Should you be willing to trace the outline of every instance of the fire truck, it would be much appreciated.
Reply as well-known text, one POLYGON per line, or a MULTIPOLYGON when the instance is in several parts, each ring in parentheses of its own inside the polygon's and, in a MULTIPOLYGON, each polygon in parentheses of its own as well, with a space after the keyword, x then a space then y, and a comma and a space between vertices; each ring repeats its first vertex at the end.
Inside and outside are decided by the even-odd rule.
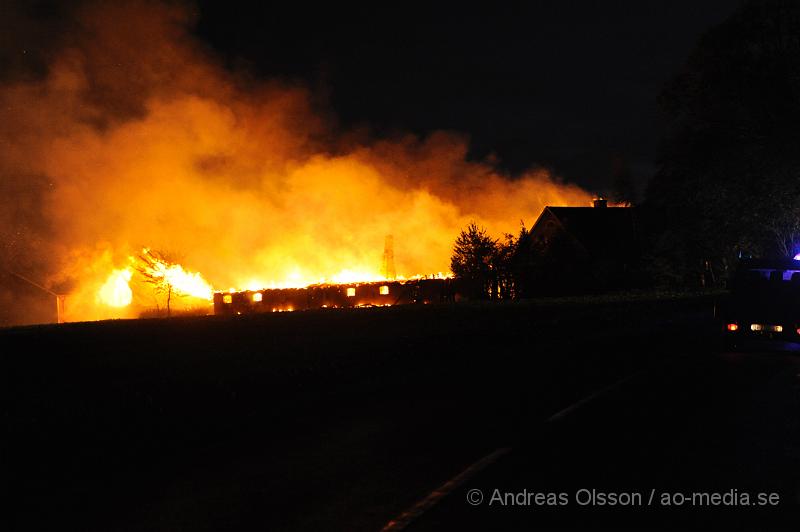
POLYGON ((783 348, 800 351, 800 260, 788 259, 771 260, 759 259, 743 259, 729 284, 730 294, 720 302, 716 309, 718 317, 721 319, 726 346, 733 349, 753 346, 783 348))

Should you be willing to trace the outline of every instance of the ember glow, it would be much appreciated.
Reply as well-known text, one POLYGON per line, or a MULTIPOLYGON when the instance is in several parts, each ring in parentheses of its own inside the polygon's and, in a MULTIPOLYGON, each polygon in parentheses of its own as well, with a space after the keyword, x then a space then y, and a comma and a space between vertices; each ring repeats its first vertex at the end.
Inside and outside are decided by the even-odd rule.
POLYGON ((473 220, 497 235, 518 232, 521 218, 531 224, 545 205, 588 205, 592 195, 537 168, 513 177, 500 173, 490 161, 467 161, 468 139, 453 132, 376 139, 341 129, 311 108, 312 95, 302 86, 277 82, 245 83, 226 69, 190 36, 191 11, 173 3, 117 2, 91 3, 74 13, 76 19, 41 78, 5 81, 0 87, 0 172, 4 177, 0 229, 9 245, 0 250, 0 263, 15 265, 57 293, 64 293, 66 320, 135 317, 137 313, 164 304, 137 272, 126 278, 130 260, 142 248, 175 250, 181 259, 159 271, 180 292, 194 297, 173 301, 175 309, 211 299, 212 288, 252 289, 305 286, 322 282, 380 281, 385 235, 392 235, 397 278, 447 271, 453 242, 459 231, 473 220))

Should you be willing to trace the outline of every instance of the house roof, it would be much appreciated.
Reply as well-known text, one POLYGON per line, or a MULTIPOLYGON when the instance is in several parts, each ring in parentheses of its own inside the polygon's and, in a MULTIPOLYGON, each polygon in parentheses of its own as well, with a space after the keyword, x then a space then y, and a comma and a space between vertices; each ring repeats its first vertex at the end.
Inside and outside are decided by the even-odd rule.
POLYGON ((564 229, 593 255, 630 255, 634 250, 635 238, 633 212, 633 208, 613 207, 600 208, 592 207, 546 207, 544 211, 549 211, 558 221, 564 229))

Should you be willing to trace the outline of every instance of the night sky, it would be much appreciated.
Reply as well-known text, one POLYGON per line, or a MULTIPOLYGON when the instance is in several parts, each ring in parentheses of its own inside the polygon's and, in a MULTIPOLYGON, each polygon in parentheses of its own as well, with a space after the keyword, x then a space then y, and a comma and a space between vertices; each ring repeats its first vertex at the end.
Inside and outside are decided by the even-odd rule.
POLYGON ((497 156, 500 166, 512 174, 530 166, 542 166, 595 192, 608 191, 616 167, 628 166, 640 190, 653 172, 664 124, 656 101, 662 85, 679 71, 698 38, 712 26, 724 20, 741 2, 737 0, 617 2, 529 2, 522 6, 449 7, 407 3, 376 3, 370 7, 347 8, 336 2, 320 7, 314 4, 265 4, 258 8, 229 2, 199 2, 197 34, 222 56, 230 67, 263 78, 277 77, 299 81, 311 87, 317 100, 333 111, 343 128, 362 127, 379 136, 390 136, 410 131, 420 135, 443 128, 463 132, 471 139, 471 157, 497 156))

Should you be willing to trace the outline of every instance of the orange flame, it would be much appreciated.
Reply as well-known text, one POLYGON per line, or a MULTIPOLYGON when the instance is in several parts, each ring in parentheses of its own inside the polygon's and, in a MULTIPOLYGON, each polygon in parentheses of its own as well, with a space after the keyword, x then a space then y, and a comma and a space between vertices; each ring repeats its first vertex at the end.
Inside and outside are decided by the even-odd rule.
POLYGON ((393 234, 397 278, 421 272, 447 272, 454 238, 472 220, 496 235, 518 232, 520 219, 532 222, 546 205, 581 205, 589 202, 591 195, 538 168, 510 178, 491 161, 468 160, 468 138, 451 132, 373 140, 325 121, 326 113, 316 113, 309 90, 276 82, 243 83, 197 45, 191 34, 192 10, 173 3, 108 2, 90 2, 77 11, 76 31, 60 50, 54 50, 46 74, 0 85, 0 174, 13 183, 4 189, 22 193, 0 197, 0 230, 24 235, 30 262, 41 269, 51 285, 69 286, 67 320, 107 317, 110 305, 126 302, 125 317, 153 303, 141 281, 115 269, 145 241, 157 249, 176 249, 191 272, 176 264, 155 265, 152 272, 183 294, 210 301, 213 286, 245 288, 300 287, 324 281, 343 282, 379 280, 385 235, 393 234))
POLYGON ((181 265, 168 262, 145 248, 142 253, 145 260, 138 262, 143 274, 157 285, 171 289, 177 296, 188 296, 211 301, 213 297, 213 290, 210 284, 197 272, 187 272, 181 265))
POLYGON ((113 271, 106 281, 100 288, 97 295, 99 301, 108 306, 117 308, 128 306, 132 300, 132 291, 129 285, 132 276, 132 272, 127 268, 113 271))

